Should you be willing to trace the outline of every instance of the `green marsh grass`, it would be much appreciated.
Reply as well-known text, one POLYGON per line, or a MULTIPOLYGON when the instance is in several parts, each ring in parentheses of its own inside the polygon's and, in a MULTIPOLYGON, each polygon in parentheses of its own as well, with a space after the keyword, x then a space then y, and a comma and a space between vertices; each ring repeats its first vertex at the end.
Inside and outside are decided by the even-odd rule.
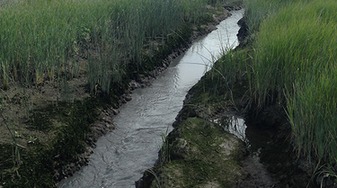
POLYGON ((121 81, 124 68, 130 64, 138 69, 142 69, 141 63, 144 51, 144 42, 161 38, 163 42, 172 34, 178 30, 184 23, 195 23, 208 17, 205 10, 207 1, 203 0, 190 1, 186 0, 134 0, 130 1, 120 0, 113 1, 103 0, 94 1, 84 0, 55 0, 51 1, 31 0, 5 4, 0 9, 1 13, 0 28, 1 44, 0 51, 0 59, 2 71, 0 72, 1 86, 6 89, 10 83, 19 82, 28 85, 40 85, 44 80, 59 81, 65 75, 78 76, 79 67, 85 67, 89 75, 88 82, 92 89, 98 85, 105 91, 109 91, 110 83, 121 81), (74 61, 84 53, 88 54, 89 63, 85 66, 74 61))
POLYGON ((286 89, 291 90, 296 79, 301 78, 311 71, 320 71, 328 64, 334 63, 334 59, 337 59, 335 46, 336 34, 336 19, 329 14, 321 14, 327 11, 328 7, 332 9, 337 6, 336 3, 329 5, 321 2, 321 6, 311 3, 306 6, 302 3, 298 3, 282 9, 275 15, 266 20, 261 24, 260 31, 255 41, 254 48, 255 48, 253 70, 254 68, 255 89, 254 94, 259 100, 259 104, 263 105, 275 101, 275 97, 284 93, 286 89))
POLYGON ((311 74, 306 76, 302 79, 294 83, 294 91, 293 96, 289 98, 287 106, 288 114, 292 127, 294 137, 298 146, 298 155, 306 155, 320 161, 326 162, 329 164, 334 164, 336 160, 337 147, 337 129, 336 125, 337 121, 337 98, 336 94, 337 90, 337 76, 336 78, 337 69, 336 64, 327 67, 319 73, 311 74))
MULTIPOLYGON (((273 6, 270 1, 255 0, 248 3, 247 14, 250 18, 249 23, 251 32, 255 32, 255 37, 251 49, 249 60, 237 60, 241 62, 249 62, 239 71, 244 71, 249 83, 250 96, 257 105, 257 109, 262 109, 270 104, 280 104, 286 111, 292 127, 293 138, 299 156, 305 156, 315 164, 326 164, 333 169, 336 164, 337 142, 337 117, 337 89, 336 68, 337 56, 337 12, 337 2, 333 0, 322 1, 318 0, 288 1, 277 1, 273 6)), ((235 71, 231 78, 235 83, 235 71)), ((231 67, 224 68, 231 72, 231 67)), ((231 65, 239 69, 238 65, 231 65)))
MULTIPOLYGON (((226 49, 221 58, 213 65, 211 70, 210 70, 212 77, 213 82, 215 86, 214 94, 219 94, 223 92, 219 91, 220 88, 225 88, 226 98, 228 98, 231 103, 232 107, 239 112, 240 111, 237 104, 242 103, 235 100, 235 98, 238 98, 238 93, 236 89, 238 85, 242 86, 243 82, 245 82, 247 76, 247 72, 246 68, 247 64, 250 58, 246 55, 250 53, 245 49, 241 50, 226 49)), ((240 100, 244 100, 243 98, 240 100)))
POLYGON ((218 65, 216 65, 216 67, 221 74, 223 78, 227 83, 227 88, 232 88, 234 83, 235 83, 239 82, 246 73, 246 72, 245 68, 249 59, 250 58, 246 55, 250 53, 245 49, 241 50, 227 50, 225 54, 218 60, 218 65))
POLYGON ((270 1, 264 0, 247 0, 249 1, 244 1, 245 13, 247 20, 247 24, 251 33, 253 33, 257 30, 258 30, 261 23, 261 22, 270 16, 271 16, 278 12, 278 8, 279 9, 288 5, 291 3, 302 2, 309 2, 313 0, 268 0, 270 1))

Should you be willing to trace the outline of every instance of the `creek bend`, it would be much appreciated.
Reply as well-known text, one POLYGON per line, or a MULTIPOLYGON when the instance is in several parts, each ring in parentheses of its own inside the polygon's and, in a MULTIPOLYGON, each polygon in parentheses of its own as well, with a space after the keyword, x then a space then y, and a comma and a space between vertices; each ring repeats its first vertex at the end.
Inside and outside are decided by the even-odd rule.
POLYGON ((236 47, 238 44, 237 35, 239 28, 237 24, 238 20, 242 18, 244 10, 232 11, 232 16, 226 19, 219 24, 216 30, 192 44, 187 52, 174 60, 170 65, 167 70, 160 74, 150 87, 137 89, 132 92, 132 100, 125 104, 120 109, 120 113, 113 118, 117 128, 112 132, 100 138, 97 142, 89 163, 73 176, 60 182, 58 188, 87 188, 118 187, 122 188, 135 187, 135 181, 142 177, 143 172, 147 169, 153 166, 158 157, 158 152, 162 144, 162 140, 163 134, 167 135, 173 129, 172 124, 183 105, 183 101, 188 91, 203 75, 209 68, 216 59, 220 56, 224 49, 236 47))

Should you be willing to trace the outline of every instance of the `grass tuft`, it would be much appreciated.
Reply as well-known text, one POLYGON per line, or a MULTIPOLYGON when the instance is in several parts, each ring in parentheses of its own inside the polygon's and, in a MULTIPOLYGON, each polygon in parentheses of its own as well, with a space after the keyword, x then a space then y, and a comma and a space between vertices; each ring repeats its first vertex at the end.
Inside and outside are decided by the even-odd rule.
MULTIPOLYGON (((297 147, 299 156, 307 156, 311 162, 322 164, 326 163, 333 169, 336 164, 335 155, 337 151, 336 125, 337 121, 337 100, 336 96, 337 90, 337 48, 336 44, 337 38, 337 12, 337 2, 333 0, 322 1, 316 0, 300 0, 296 1, 278 0, 268 1, 254 0, 246 3, 246 12, 250 34, 253 35, 254 40, 247 57, 233 61, 234 65, 228 57, 224 56, 230 67, 226 67, 228 74, 232 73, 229 80, 233 83, 238 72, 243 71, 243 78, 248 80, 250 96, 257 109, 262 109, 271 104, 279 104, 285 109, 292 127, 294 142, 297 147), (238 71, 232 71, 231 66, 235 67, 238 71)), ((238 51, 235 55, 240 55, 238 51)))

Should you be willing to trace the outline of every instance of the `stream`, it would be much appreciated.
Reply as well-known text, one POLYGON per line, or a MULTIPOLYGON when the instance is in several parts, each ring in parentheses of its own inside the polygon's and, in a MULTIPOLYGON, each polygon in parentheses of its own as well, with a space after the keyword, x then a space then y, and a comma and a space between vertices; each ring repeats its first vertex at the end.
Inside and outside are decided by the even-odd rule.
POLYGON ((92 188, 113 187, 124 188, 135 187, 135 182, 142 177, 144 171, 153 166, 158 157, 158 152, 161 148, 163 135, 166 135, 173 129, 172 124, 183 105, 183 101, 189 89, 199 81, 199 80, 218 58, 224 52, 223 49, 233 48, 238 45, 237 35, 239 28, 237 24, 238 20, 242 18, 244 10, 237 11, 232 11, 232 16, 221 22, 217 27, 218 29, 204 37, 193 43, 187 52, 174 60, 170 65, 167 70, 160 74, 150 87, 142 88, 134 90, 132 94, 132 100, 122 106, 119 114, 115 116, 114 121, 116 125, 116 129, 112 132, 100 138, 97 142, 97 146, 91 156, 89 164, 85 166, 72 177, 66 179, 60 182, 58 188, 92 188))

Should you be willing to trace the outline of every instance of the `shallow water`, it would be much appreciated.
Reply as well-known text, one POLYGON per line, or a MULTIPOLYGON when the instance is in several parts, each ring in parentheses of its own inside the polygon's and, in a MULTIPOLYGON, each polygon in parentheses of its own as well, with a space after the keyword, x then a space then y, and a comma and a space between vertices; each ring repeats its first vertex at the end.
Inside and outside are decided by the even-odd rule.
POLYGON ((218 29, 209 34, 205 37, 195 42, 187 52, 173 61, 168 69, 163 72, 153 83, 152 86, 134 90, 132 96, 132 100, 121 107, 120 112, 114 119, 116 126, 116 130, 100 138, 97 142, 97 147, 95 148, 88 165, 84 167, 78 172, 74 176, 60 182, 58 188, 87 188, 118 187, 122 188, 135 187, 135 181, 141 178, 144 171, 153 166, 158 156, 158 152, 162 144, 162 139, 163 135, 167 135, 172 129, 172 124, 175 120, 175 118, 182 107, 185 96, 190 88, 198 81, 225 49, 236 47, 238 43, 236 34, 238 33, 239 27, 236 22, 243 17, 243 10, 232 11, 232 16, 220 23, 217 27, 218 29))

